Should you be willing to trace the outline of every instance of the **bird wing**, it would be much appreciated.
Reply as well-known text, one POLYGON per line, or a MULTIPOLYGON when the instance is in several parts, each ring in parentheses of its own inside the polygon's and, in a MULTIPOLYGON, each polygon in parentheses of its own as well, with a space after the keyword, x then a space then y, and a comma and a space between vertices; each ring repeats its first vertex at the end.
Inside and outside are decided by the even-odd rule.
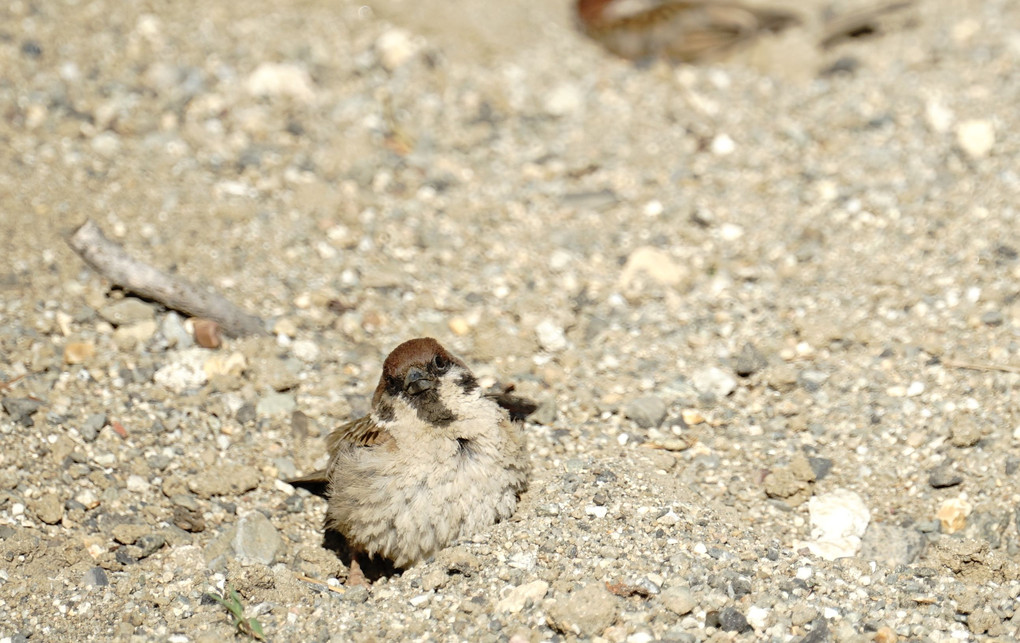
MULTIPOLYGON (((349 447, 367 447, 382 444, 392 439, 392 435, 373 421, 369 415, 347 423, 332 431, 326 439, 327 452, 333 457, 339 450, 349 447)), ((306 488, 314 491, 327 483, 329 467, 301 476, 285 480, 289 484, 306 488)))

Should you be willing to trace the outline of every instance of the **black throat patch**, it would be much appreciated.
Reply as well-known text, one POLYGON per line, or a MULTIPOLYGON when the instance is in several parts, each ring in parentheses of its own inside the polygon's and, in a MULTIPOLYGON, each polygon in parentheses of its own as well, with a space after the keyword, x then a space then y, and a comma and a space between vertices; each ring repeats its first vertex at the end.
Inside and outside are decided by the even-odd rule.
POLYGON ((456 416, 440 399, 439 390, 431 389, 407 398, 410 404, 414 408, 419 419, 426 423, 441 427, 447 426, 456 420, 456 416))

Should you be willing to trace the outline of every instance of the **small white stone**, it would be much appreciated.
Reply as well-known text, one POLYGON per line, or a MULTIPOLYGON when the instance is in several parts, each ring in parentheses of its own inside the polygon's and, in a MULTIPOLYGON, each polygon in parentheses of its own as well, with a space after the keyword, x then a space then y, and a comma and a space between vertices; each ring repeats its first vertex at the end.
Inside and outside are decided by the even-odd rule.
POLYGON ((727 134, 719 134, 711 141, 711 150, 713 154, 720 156, 728 155, 734 152, 736 148, 736 145, 733 139, 727 134))
POLYGON ((535 330, 539 343, 543 349, 549 352, 558 352, 564 350, 567 346, 567 342, 563 328, 559 326, 550 320, 544 320, 536 326, 535 330))
POLYGON ((762 630, 766 628, 769 620, 770 610, 766 608, 755 606, 751 606, 748 610, 746 617, 749 624, 756 630, 762 630))
POLYGON ((995 131, 993 123, 988 120, 975 120, 962 121, 958 126, 956 132, 957 141, 961 149, 970 157, 976 159, 984 158, 989 154, 995 143, 995 131))
POLYGON ((292 63, 263 63, 250 74, 246 82, 246 88, 249 93, 256 96, 287 96, 309 102, 314 96, 313 83, 309 74, 303 67, 292 63))
POLYGON ((935 100, 931 100, 926 104, 925 117, 930 128, 937 133, 943 133, 948 132, 953 122, 954 116, 952 111, 939 101, 935 100))
POLYGON ((707 547, 704 543, 700 542, 693 547, 693 551, 698 554, 703 555, 707 554, 707 547))
POLYGON ((427 592, 415 596, 409 599, 409 603, 414 607, 418 607, 426 603, 432 598, 433 592, 427 592))
POLYGON ((501 612, 518 613, 524 608, 528 600, 536 602, 544 598, 549 588, 549 584, 541 580, 536 580, 521 585, 512 589, 506 596, 498 601, 495 607, 497 612, 501 612))
POLYGON ((925 391, 925 387, 923 383, 919 381, 913 381, 909 386, 906 391, 906 397, 915 397, 921 395, 925 391))
POLYGON ((294 341, 291 345, 291 351, 294 356, 300 360, 307 363, 315 362, 319 356, 319 347, 314 341, 304 339, 294 341))
POLYGON ((583 105, 583 97, 577 86, 571 83, 565 83, 556 87, 545 97, 544 104, 544 108, 547 113, 554 116, 570 116, 577 113, 583 105))
POLYGON ((871 518, 870 511, 857 493, 844 489, 837 489, 829 493, 811 498, 808 502, 812 541, 794 544, 796 549, 805 546, 815 555, 830 561, 840 558, 853 556, 860 550, 862 538, 871 518))
POLYGON ((25 504, 18 502, 16 502, 11 505, 10 512, 12 516, 20 516, 24 514, 25 508, 25 504))
POLYGON ((585 514, 593 516, 597 518, 603 518, 608 514, 608 509, 604 506, 591 505, 585 508, 585 514))
POLYGON ((410 32, 399 28, 392 28, 380 35, 375 44, 375 48, 380 64, 387 70, 391 71, 401 66, 413 57, 417 53, 418 48, 410 32))
POLYGON ((127 480, 126 486, 129 491, 137 493, 141 493, 147 491, 149 488, 149 484, 146 479, 139 475, 130 475, 127 480))
POLYGON ((650 217, 656 217, 660 215, 664 212, 664 207, 660 200, 652 200, 645 204, 643 211, 643 215, 650 217))
POLYGON ((724 223, 720 228, 720 237, 725 241, 734 241, 740 238, 744 235, 744 228, 739 225, 731 223, 724 223))

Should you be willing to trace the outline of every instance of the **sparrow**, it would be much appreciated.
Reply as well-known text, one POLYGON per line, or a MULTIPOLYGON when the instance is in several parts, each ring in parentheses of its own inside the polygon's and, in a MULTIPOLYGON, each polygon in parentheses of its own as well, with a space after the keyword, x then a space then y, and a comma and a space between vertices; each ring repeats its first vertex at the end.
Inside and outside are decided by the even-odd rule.
POLYGON ((523 433, 504 408, 483 391, 465 363, 432 338, 416 338, 400 344, 386 358, 372 399, 371 414, 336 428, 326 439, 330 459, 326 468, 288 482, 300 486, 323 485, 327 503, 326 528, 342 534, 353 552, 348 584, 365 583, 358 555, 382 558, 401 570, 453 543, 510 517, 527 486, 530 467, 523 433))
POLYGON ((800 22, 797 15, 783 10, 751 7, 733 2, 715 2, 711 0, 674 1, 670 0, 578 0, 576 4, 576 21, 581 31, 615 54, 631 60, 662 58, 678 62, 690 62, 716 57, 766 31, 779 31, 800 22))
MULTIPOLYGON (((809 22, 806 17, 781 9, 752 6, 724 0, 577 0, 575 7, 575 20, 580 30, 613 53, 627 59, 638 61, 661 58, 675 62, 688 63, 716 59, 753 40, 764 33, 776 33, 788 28, 809 22)), ((827 48, 847 39, 881 31, 880 19, 912 6, 912 0, 894 0, 866 7, 840 15, 822 16, 818 47, 827 48)))

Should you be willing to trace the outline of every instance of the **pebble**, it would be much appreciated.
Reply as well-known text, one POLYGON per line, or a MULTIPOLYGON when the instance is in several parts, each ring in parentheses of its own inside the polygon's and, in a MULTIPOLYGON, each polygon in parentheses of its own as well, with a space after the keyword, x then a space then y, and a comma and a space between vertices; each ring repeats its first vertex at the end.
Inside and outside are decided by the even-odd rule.
POLYGON ((576 114, 584 104, 584 97, 579 87, 574 83, 563 83, 551 89, 545 97, 543 104, 545 112, 556 117, 564 117, 576 114))
POLYGON ((954 419, 950 427, 950 442, 953 446, 961 448, 971 447, 977 444, 980 440, 982 436, 982 429, 972 415, 964 415, 954 419))
POLYGON ((282 539, 277 530, 266 516, 258 511, 253 511, 240 519, 233 540, 233 548, 239 558, 247 558, 268 565, 273 563, 283 544, 282 539))
POLYGON ((751 343, 745 343, 737 355, 734 368, 736 374, 743 377, 747 377, 765 368, 768 364, 767 360, 763 354, 751 343))
POLYGON ((668 406, 666 402, 657 396, 644 396, 632 400, 627 406, 625 410, 626 417, 632 420, 639 426, 643 428, 650 428, 657 427, 662 424, 667 414, 668 406))
POLYGON ((313 341, 305 339, 301 339, 293 342, 290 347, 292 355, 303 362, 308 363, 314 363, 319 357, 320 350, 317 343, 313 341))
POLYGON ((293 394, 275 392, 267 394, 260 398, 256 406, 257 415, 261 417, 269 417, 285 415, 292 413, 296 407, 296 400, 293 394))
POLYGON ((574 634, 581 637, 588 638, 598 635, 615 622, 619 609, 618 601, 600 582, 592 582, 570 593, 568 597, 559 600, 549 609, 547 616, 551 626, 563 634, 574 634))
POLYGON ((963 478, 955 470, 953 464, 950 460, 932 469, 929 474, 929 483, 931 487, 938 489, 952 487, 963 483, 963 478))
POLYGON ((242 375, 248 367, 248 363, 246 358, 241 352, 233 352, 228 355, 220 353, 214 354, 208 357, 203 364, 203 371, 207 379, 207 381, 219 376, 234 377, 238 377, 242 375))
POLYGON ((549 352, 560 352, 567 348, 567 340, 563 328, 550 320, 544 320, 535 327, 536 335, 540 346, 545 350, 549 352))
POLYGON ((972 119, 959 123, 956 130, 956 137, 958 145, 968 156, 974 159, 981 159, 988 156, 995 144, 996 137, 994 124, 989 120, 972 119))
POLYGON ((248 77, 245 83, 246 91, 255 96, 286 96, 306 102, 310 102, 315 96, 314 86, 310 75, 302 66, 291 63, 277 63, 263 62, 248 77))
POLYGON ((676 286, 682 283, 687 275, 687 270, 679 264, 667 253, 657 248, 649 246, 643 246, 634 250, 628 258, 621 273, 620 284, 627 290, 639 285, 642 276, 646 277, 656 283, 667 286, 676 286))
POLYGON ((549 583, 542 580, 536 580, 515 587, 496 603, 495 610, 498 612, 507 612, 513 614, 520 612, 526 605, 529 600, 535 603, 544 598, 549 588, 549 583))
POLYGON ((746 618, 749 625, 756 630, 764 630, 768 625, 771 612, 769 609, 757 606, 751 606, 748 610, 746 618))
POLYGON ((66 364, 71 365, 82 364, 88 361, 95 356, 96 352, 95 345, 91 342, 70 342, 65 345, 63 353, 63 359, 66 364))
POLYGON ((104 306, 97 311, 100 317, 115 326, 131 325, 145 321, 155 321, 155 312, 153 307, 136 298, 129 297, 104 306))
POLYGON ((106 572, 100 567, 92 567, 83 574, 83 585, 91 587, 104 587, 109 586, 109 581, 106 572))
POLYGON ((153 378, 155 382, 175 393, 181 394, 187 391, 200 388, 207 382, 207 377, 204 367, 208 357, 208 351, 200 348, 193 348, 180 351, 164 366, 158 369, 154 374, 153 378))
POLYGON ((668 609, 678 615, 683 616, 693 611, 697 606, 697 602, 690 588, 685 586, 675 586, 663 590, 659 596, 659 601, 668 609))
POLYGON ((403 65, 415 55, 419 48, 412 37, 411 33, 404 29, 398 28, 391 28, 381 34, 376 40, 374 45, 379 62, 386 71, 392 71, 403 65))
POLYGON ((813 393, 819 391, 829 377, 827 373, 816 370, 806 369, 798 373, 797 378, 797 384, 806 391, 813 393))
POLYGON ((157 330, 157 323, 151 319, 117 327, 113 334, 114 341, 120 350, 127 351, 134 349, 137 345, 143 345, 149 341, 155 334, 157 330))
POLYGON ((751 630, 751 627, 746 617, 739 611, 731 607, 727 607, 717 612, 711 612, 706 617, 706 626, 713 626, 723 631, 730 632, 743 633, 751 630))
POLYGON ((866 561, 876 561, 892 568, 902 565, 908 565, 913 563, 919 558, 925 547, 927 540, 923 533, 916 529, 884 523, 871 522, 863 537, 860 558, 866 561))
POLYGON ((30 508, 40 521, 47 524, 56 524, 60 522, 63 516, 64 504, 57 495, 52 493, 47 493, 29 502, 30 508))
POLYGON ((33 426, 33 421, 32 416, 43 406, 43 402, 35 399, 27 398, 4 397, 0 400, 0 404, 14 422, 27 426, 33 426))
POLYGON ((192 336, 185 327, 182 317, 174 311, 169 311, 163 318, 160 325, 160 331, 167 343, 168 348, 186 349, 191 348, 195 344, 192 336))
POLYGON ((944 533, 951 534, 958 532, 965 528, 967 524, 967 518, 970 514, 972 510, 972 505, 965 498, 959 497, 946 500, 937 511, 936 516, 940 523, 944 533))
POLYGON ((735 391, 737 384, 737 380, 730 374, 717 367, 707 367, 695 371, 691 377, 691 382, 693 386, 699 393, 711 395, 718 400, 726 397, 735 391))
POLYGON ((189 489, 201 498, 206 499, 215 496, 237 496, 257 487, 260 480, 260 475, 257 469, 253 467, 230 463, 218 465, 214 468, 205 470, 190 478, 187 483, 189 489))
POLYGON ((105 412, 102 412, 89 415, 79 428, 79 433, 85 442, 93 442, 97 437, 100 430, 107 425, 107 416, 105 412))
POLYGON ((812 540, 794 546, 798 549, 804 545, 815 555, 826 560, 855 556, 861 547, 862 538, 870 522, 871 514, 860 495, 845 489, 837 489, 832 492, 811 498, 808 502, 812 540))

